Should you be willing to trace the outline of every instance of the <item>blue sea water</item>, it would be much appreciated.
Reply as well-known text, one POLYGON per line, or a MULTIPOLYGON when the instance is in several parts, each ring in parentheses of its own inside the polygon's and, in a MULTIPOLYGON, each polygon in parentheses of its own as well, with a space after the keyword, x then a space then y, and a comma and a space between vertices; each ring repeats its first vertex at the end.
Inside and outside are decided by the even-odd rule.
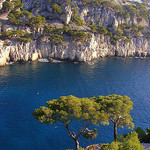
MULTIPOLYGON (((60 96, 70 95, 74 95, 78 97, 88 97, 113 94, 128 95, 134 103, 134 108, 131 113, 136 127, 140 126, 144 129, 150 126, 150 59, 128 59, 109 58, 105 58, 95 61, 94 66, 86 63, 76 64, 67 62, 59 63, 46 63, 36 62, 21 64, 16 64, 9 66, 0 67, 0 150, 64 150, 68 148, 74 148, 74 142, 63 127, 55 128, 55 125, 47 125, 41 124, 33 118, 32 113, 34 109, 44 105, 46 101, 57 98, 60 96)), ((98 138, 90 141, 85 140, 81 137, 79 140, 80 146, 85 147, 90 144, 111 142, 113 139, 113 129, 112 125, 106 126, 98 125, 98 138)), ((117 131, 122 134, 129 131, 125 128, 117 131)), ((79 124, 74 123, 71 129, 77 128, 79 124)), ((90 130, 96 126, 91 126, 90 130)))

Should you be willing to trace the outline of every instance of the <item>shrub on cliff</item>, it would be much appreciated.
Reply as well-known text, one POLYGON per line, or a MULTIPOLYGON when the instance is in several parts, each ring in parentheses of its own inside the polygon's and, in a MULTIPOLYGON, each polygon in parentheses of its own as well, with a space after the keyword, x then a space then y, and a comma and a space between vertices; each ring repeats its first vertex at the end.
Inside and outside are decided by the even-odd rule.
POLYGON ((44 30, 44 34, 47 34, 51 33, 54 29, 53 27, 49 25, 45 25, 44 30))
POLYGON ((12 10, 13 6, 11 2, 9 1, 5 1, 4 3, 3 1, 2 8, 0 11, 0 13, 6 13, 12 10))
POLYGON ((89 36, 88 37, 88 33, 87 35, 84 31, 80 31, 76 29, 72 30, 71 30, 68 32, 70 36, 72 36, 73 39, 79 41, 83 42, 87 40, 89 36))
POLYGON ((126 9, 129 13, 132 18, 136 15, 139 15, 139 10, 138 10, 130 5, 126 5, 126 9))
POLYGON ((76 17, 71 20, 76 23, 76 24, 82 26, 80 25, 84 25, 84 21, 80 18, 78 17, 76 17))
POLYGON ((123 24, 119 24, 119 28, 123 29, 121 30, 130 29, 130 25, 127 23, 121 23, 123 24))
POLYGON ((56 44, 63 43, 64 39, 61 35, 57 34, 50 34, 49 36, 49 40, 54 43, 56 44))
POLYGON ((31 28, 36 29, 36 30, 44 25, 46 21, 45 17, 43 17, 39 15, 32 17, 30 20, 29 24, 31 28))
POLYGON ((21 37, 20 40, 20 42, 27 43, 28 42, 32 42, 32 39, 30 38, 21 37))
POLYGON ((134 7, 139 10, 139 15, 141 16, 146 20, 148 20, 148 12, 147 8, 144 4, 137 2, 135 2, 135 6, 134 7))
POLYGON ((97 27, 97 31, 101 34, 106 35, 108 32, 106 28, 103 26, 101 25, 97 27))
POLYGON ((22 2, 21 4, 21 0, 12 0, 13 8, 13 10, 22 9, 24 5, 22 2))
POLYGON ((13 12, 9 13, 8 17, 9 21, 12 25, 17 25, 17 26, 21 24, 22 20, 20 18, 23 14, 23 12, 21 11, 11 11, 13 12))
POLYGON ((88 26, 92 29, 91 30, 93 33, 97 32, 97 26, 95 25, 90 25, 88 26))
POLYGON ((61 6, 59 6, 59 5, 55 3, 55 4, 52 5, 52 8, 54 13, 58 13, 61 14, 62 12, 61 6))

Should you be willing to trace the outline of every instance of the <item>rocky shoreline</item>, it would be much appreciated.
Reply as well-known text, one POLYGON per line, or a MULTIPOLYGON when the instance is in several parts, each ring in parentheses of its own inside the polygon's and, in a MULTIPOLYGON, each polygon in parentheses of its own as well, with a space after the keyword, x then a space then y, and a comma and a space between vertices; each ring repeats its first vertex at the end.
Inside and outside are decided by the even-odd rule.
POLYGON ((20 61, 24 62, 33 61, 43 58, 50 58, 60 60, 66 60, 80 62, 86 62, 103 57, 109 56, 128 57, 150 57, 150 40, 149 40, 144 37, 133 37, 130 43, 126 43, 126 42, 122 40, 117 42, 115 46, 110 43, 110 37, 107 35, 102 35, 98 34, 94 35, 94 33, 91 38, 84 42, 80 42, 74 41, 68 38, 63 44, 55 44, 51 42, 47 42, 46 39, 41 39, 41 41, 40 42, 34 41, 26 43, 20 43, 15 41, 9 41, 7 46, 4 46, 4 41, 0 41, 0 66, 6 65, 6 63, 10 61, 15 62, 20 61))

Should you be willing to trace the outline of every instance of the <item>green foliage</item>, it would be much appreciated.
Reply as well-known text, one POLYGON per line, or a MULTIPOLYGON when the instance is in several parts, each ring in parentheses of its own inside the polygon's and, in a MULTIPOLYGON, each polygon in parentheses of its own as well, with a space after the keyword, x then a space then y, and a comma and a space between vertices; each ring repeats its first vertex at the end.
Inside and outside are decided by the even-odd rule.
POLYGON ((94 25, 89 25, 89 27, 90 27, 92 32, 95 33, 97 32, 104 35, 108 34, 108 30, 103 26, 102 25, 98 26, 94 25))
POLYGON ((145 26, 143 26, 139 25, 138 28, 139 31, 143 33, 145 32, 145 26))
POLYGON ((107 145, 102 147, 102 150, 144 150, 144 146, 141 146, 140 144, 140 140, 139 142, 138 136, 136 132, 132 132, 130 133, 124 138, 123 139, 121 142, 115 141, 114 140, 111 144, 107 144, 107 145))
POLYGON ((14 10, 12 11, 8 14, 8 16, 9 22, 13 25, 17 25, 17 26, 21 24, 22 22, 21 18, 24 18, 25 19, 25 23, 28 24, 30 19, 31 19, 32 15, 33 14, 27 11, 14 10))
POLYGON ((97 31, 101 34, 107 35, 106 34, 108 33, 107 29, 103 26, 102 27, 101 25, 97 27, 97 31))
POLYGON ((146 135, 144 130, 140 127, 138 127, 135 131, 138 135, 138 140, 139 138, 140 142, 143 142, 145 135, 146 135))
POLYGON ((3 39, 9 39, 14 38, 18 38, 25 35, 25 32, 21 30, 14 30, 10 31, 7 31, 2 33, 3 39))
POLYGON ((21 8, 22 9, 24 5, 25 4, 21 3, 21 0, 12 0, 13 8, 13 10, 16 10, 21 8))
POLYGON ((122 31, 120 29, 116 29, 115 31, 115 35, 119 36, 118 37, 118 38, 122 38, 122 31))
POLYGON ((13 12, 9 13, 8 18, 10 23, 14 25, 18 25, 17 26, 21 24, 22 20, 20 18, 23 14, 23 12, 21 11, 11 11, 13 12))
POLYGON ((77 17, 78 15, 78 9, 74 8, 72 10, 74 17, 77 17))
POLYGON ((123 24, 119 24, 119 26, 122 30, 129 29, 130 29, 130 25, 127 23, 121 23, 123 24))
POLYGON ((95 25, 90 25, 88 26, 92 29, 91 30, 93 33, 97 32, 97 26, 95 25))
POLYGON ((82 135, 89 125, 94 124, 98 124, 99 122, 98 123, 99 120, 103 121, 106 119, 104 118, 105 114, 104 113, 99 111, 101 106, 99 105, 95 102, 94 101, 87 98, 78 98, 74 96, 70 95, 71 96, 63 96, 58 99, 54 99, 47 102, 46 101, 47 106, 42 106, 34 111, 33 113, 33 117, 39 121, 41 123, 49 125, 49 124, 53 124, 58 122, 62 124, 63 127, 67 130, 69 134, 75 142, 76 146, 76 149, 80 149, 79 148, 78 138, 82 135), (71 132, 71 128, 69 128, 72 123, 73 120, 76 121, 80 122, 80 128, 77 133, 72 131, 71 132))
POLYGON ((131 43, 131 39, 127 38, 126 37, 124 41, 127 43, 131 43))
POLYGON ((136 132, 132 132, 130 133, 126 136, 127 137, 123 139, 122 145, 122 149, 125 150, 131 150, 129 149, 136 150, 144 150, 144 147, 141 147, 140 142, 138 138, 138 134, 136 132))
POLYGON ((64 33, 68 33, 70 29, 66 26, 65 25, 62 29, 64 33))
POLYGON ((45 35, 47 32, 47 34, 52 32, 54 29, 53 27, 49 25, 45 25, 44 30, 45 35))
POLYGON ((34 2, 34 7, 39 7, 39 5, 40 7, 39 2, 34 2))
POLYGON ((88 39, 88 33, 87 35, 84 31, 80 31, 76 29, 69 31, 69 35, 72 36, 73 39, 83 42, 88 39))
POLYGON ((97 1, 96 3, 97 5, 101 5, 107 8, 111 8, 116 12, 120 13, 120 15, 124 15, 125 11, 124 10, 120 4, 116 4, 113 2, 107 0, 103 0, 101 1, 97 1))
POLYGON ((4 1, 2 5, 2 9, 0 11, 2 13, 6 13, 10 11, 11 9, 12 11, 13 6, 11 2, 9 1, 4 1))
POLYGON ((30 12, 26 11, 24 11, 23 14, 27 19, 31 19, 32 15, 34 15, 30 12))
POLYGON ((84 25, 84 21, 80 18, 78 17, 76 17, 72 19, 73 21, 74 22, 78 25, 84 25))
POLYGON ((134 7, 139 11, 139 15, 143 17, 144 19, 148 20, 148 16, 147 7, 141 3, 137 2, 135 2, 136 6, 134 7))
POLYGON ((82 0, 83 4, 85 5, 91 2, 91 0, 82 0))
POLYGON ((32 39, 30 38, 21 37, 20 40, 20 41, 24 43, 31 42, 32 42, 32 39))
POLYGON ((29 25, 33 28, 36 28, 37 29, 41 27, 45 24, 46 20, 45 17, 43 17, 39 15, 35 16, 30 19, 29 25))
POLYGON ((91 140, 96 138, 98 134, 98 130, 96 128, 93 130, 89 130, 85 131, 82 135, 85 139, 90 140, 91 140))
POLYGON ((110 41, 112 45, 116 45, 117 43, 117 39, 114 35, 113 37, 111 37, 110 41))
POLYGON ((58 44, 59 43, 63 43, 64 38, 60 35, 58 34, 50 34, 49 36, 49 40, 54 43, 58 44))
POLYGON ((130 5, 126 5, 126 9, 129 13, 131 17, 133 17, 137 14, 138 16, 139 12, 136 8, 135 8, 130 5))
POLYGON ((58 13, 61 14, 62 12, 61 6, 59 6, 59 5, 55 3, 55 4, 52 5, 52 8, 54 13, 58 13))
POLYGON ((125 11, 124 10, 120 4, 115 5, 113 8, 115 11, 116 12, 118 12, 122 15, 124 15, 125 11))
POLYGON ((121 143, 117 142, 113 141, 113 142, 104 148, 104 150, 119 150, 119 144, 121 143))
POLYGON ((2 26, 2 22, 0 22, 0 28, 2 26))
POLYGON ((146 131, 146 136, 144 138, 144 142, 146 143, 150 143, 150 128, 147 128, 146 131))
POLYGON ((104 96, 100 96, 96 98, 93 97, 94 101, 95 101, 100 104, 103 111, 107 113, 107 116, 112 123, 113 123, 114 127, 114 139, 118 138, 117 137, 117 128, 119 127, 128 126, 129 129, 132 128, 130 129, 134 128, 134 123, 131 121, 133 120, 130 114, 130 110, 134 109, 133 108, 133 103, 129 97, 127 96, 123 96, 114 94, 112 95, 104 96))

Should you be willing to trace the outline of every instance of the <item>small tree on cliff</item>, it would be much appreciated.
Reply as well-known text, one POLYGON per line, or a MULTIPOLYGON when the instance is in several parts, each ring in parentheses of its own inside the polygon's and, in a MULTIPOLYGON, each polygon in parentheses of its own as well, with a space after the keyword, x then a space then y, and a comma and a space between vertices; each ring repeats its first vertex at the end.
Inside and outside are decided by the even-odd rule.
POLYGON ((38 28, 43 27, 43 26, 46 22, 46 21, 45 17, 43 17, 39 15, 33 17, 29 20, 29 24, 31 28, 38 30, 38 28))
POLYGON ((132 128, 134 127, 134 123, 131 121, 133 120, 130 114, 129 114, 131 109, 132 111, 133 107, 133 103, 128 96, 124 96, 113 94, 114 95, 102 96, 97 97, 99 98, 94 97, 91 99, 93 99, 98 103, 100 104, 102 110, 107 113, 107 116, 112 123, 113 123, 114 129, 114 140, 118 139, 117 138, 117 128, 119 127, 128 126, 128 128, 132 128))
POLYGON ((77 150, 79 149, 79 145, 78 138, 82 135, 89 125, 94 124, 98 124, 98 122, 99 120, 104 121, 106 120, 105 115, 104 113, 99 111, 100 109, 100 105, 99 105, 95 102, 87 98, 79 98, 69 95, 71 96, 63 96, 58 99, 54 99, 47 102, 46 102, 48 106, 47 107, 43 106, 35 110, 33 113, 34 118, 38 120, 40 122, 44 124, 53 124, 58 122, 66 129, 73 140, 74 140, 76 149, 77 150), (71 130, 70 126, 71 126, 73 120, 80 122, 80 129, 77 131, 76 132, 71 130))

